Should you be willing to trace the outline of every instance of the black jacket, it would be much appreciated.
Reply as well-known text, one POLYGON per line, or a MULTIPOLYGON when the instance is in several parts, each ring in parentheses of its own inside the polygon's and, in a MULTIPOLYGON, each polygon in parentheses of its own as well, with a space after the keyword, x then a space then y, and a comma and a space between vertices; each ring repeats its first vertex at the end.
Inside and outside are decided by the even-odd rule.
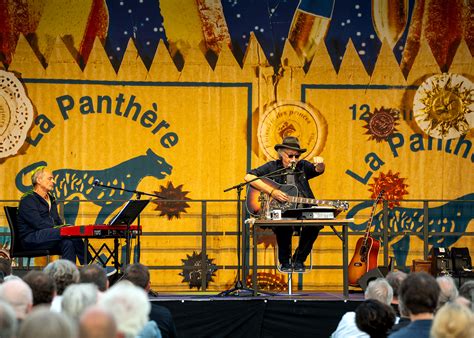
MULTIPOLYGON (((315 177, 320 175, 324 172, 316 172, 314 165, 310 162, 305 160, 300 160, 297 164, 295 171, 295 177, 296 185, 299 191, 299 195, 302 195, 303 197, 310 198, 314 199, 314 195, 310 187, 308 180, 315 177)), ((283 164, 281 160, 276 160, 268 162, 261 166, 250 171, 249 174, 251 174, 259 177, 263 176, 280 169, 283 169, 283 164)), ((286 184, 287 175, 280 175, 271 179, 280 184, 286 184)))
POLYGON ((31 242, 29 243, 41 242, 36 238, 35 233, 40 230, 53 228, 54 226, 64 224, 58 213, 56 201, 52 195, 50 195, 51 209, 49 207, 48 202, 38 194, 33 191, 29 191, 23 195, 19 203, 18 216, 18 230, 20 239, 24 242, 31 242))

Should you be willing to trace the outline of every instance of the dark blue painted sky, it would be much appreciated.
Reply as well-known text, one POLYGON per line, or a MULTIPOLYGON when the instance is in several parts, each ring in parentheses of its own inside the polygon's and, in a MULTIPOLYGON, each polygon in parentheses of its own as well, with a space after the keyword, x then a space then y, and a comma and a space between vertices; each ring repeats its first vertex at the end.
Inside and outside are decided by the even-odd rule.
MULTIPOLYGON (((332 18, 326 35, 325 42, 334 66, 338 70, 342 60, 347 43, 351 38, 367 71, 371 74, 381 46, 381 42, 373 27, 371 12, 372 0, 305 0, 301 1, 295 0, 222 0, 222 5, 233 47, 236 58, 241 62, 249 41, 250 33, 254 32, 268 59, 273 66, 278 66, 285 41, 287 39, 293 17, 298 8, 314 12, 322 16, 332 18)), ((119 66, 128 42, 131 37, 135 40, 138 50, 147 67, 151 64, 158 44, 161 39, 167 42, 166 32, 163 26, 163 18, 160 12, 160 4, 158 0, 106 0, 109 13, 109 26, 106 47, 109 57, 116 68, 119 66)), ((407 29, 394 49, 395 56, 400 60, 408 29, 407 29)), ((414 0, 409 0, 411 17, 414 0)))

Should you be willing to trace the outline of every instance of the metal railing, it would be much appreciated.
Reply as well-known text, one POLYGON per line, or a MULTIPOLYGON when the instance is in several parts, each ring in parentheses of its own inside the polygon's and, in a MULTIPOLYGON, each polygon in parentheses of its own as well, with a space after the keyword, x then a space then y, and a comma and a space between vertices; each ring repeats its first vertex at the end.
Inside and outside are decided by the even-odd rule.
MULTIPOLYGON (((208 240, 209 236, 231 236, 237 238, 241 236, 242 240, 230 248, 238 258, 236 264, 216 264, 217 269, 236 270, 242 268, 242 280, 244 284, 250 269, 249 263, 250 251, 249 226, 243 222, 248 217, 244 201, 241 201, 242 224, 237 224, 237 200, 167 200, 168 207, 174 203, 182 206, 184 202, 190 206, 179 211, 169 209, 176 213, 172 217, 163 210, 152 210, 149 205, 142 214, 140 222, 144 224, 142 238, 159 237, 193 237, 200 238, 200 249, 202 254, 199 268, 202 276, 206 276, 210 268, 207 259, 210 248, 208 240), (170 228, 160 231, 161 224, 166 224, 168 218, 178 220, 182 223, 181 230, 174 230, 170 228), (156 215, 158 211, 161 216, 156 215)), ((474 216, 474 200, 424 200, 384 201, 382 209, 377 213, 382 221, 376 224, 377 229, 371 232, 373 236, 381 239, 383 244, 383 265, 388 265, 390 254, 390 239, 399 236, 418 236, 423 242, 423 258, 427 259, 431 244, 429 240, 434 238, 463 237, 472 237, 474 232, 467 231, 467 226, 474 216), (409 224, 410 213, 417 216, 417 227, 409 224), (400 207, 405 209, 389 209, 389 202, 400 203, 400 207), (433 231, 429 228, 449 229, 449 231, 433 231), (401 227, 397 222, 405 222, 401 227)), ((97 213, 91 212, 84 204, 97 202, 86 200, 77 201, 57 201, 63 217, 71 216, 64 213, 66 203, 78 203, 81 208, 85 207, 85 211, 81 211, 78 218, 85 224, 93 224, 97 213)), ((349 240, 355 236, 362 236, 365 232, 360 224, 366 222, 370 215, 370 208, 355 215, 354 226, 349 229, 349 240)), ((196 266, 174 265, 149 265, 149 270, 194 270, 196 266)), ((1 212, 0 217, 0 241, 4 243, 8 242, 9 232, 5 215, 1 212)), ((314 269, 342 269, 342 265, 314 265, 314 269)), ((348 200, 353 208, 362 203, 370 204, 372 200, 348 200)), ((0 206, 9 205, 18 205, 19 200, 0 200, 0 206)), ((201 290, 206 291, 208 287, 205 278, 201 278, 201 290)), ((320 236, 333 235, 330 231, 321 231, 320 236)), ((276 266, 262 265, 258 269, 270 269, 276 266)), ((398 267, 406 270, 407 264, 398 267)))

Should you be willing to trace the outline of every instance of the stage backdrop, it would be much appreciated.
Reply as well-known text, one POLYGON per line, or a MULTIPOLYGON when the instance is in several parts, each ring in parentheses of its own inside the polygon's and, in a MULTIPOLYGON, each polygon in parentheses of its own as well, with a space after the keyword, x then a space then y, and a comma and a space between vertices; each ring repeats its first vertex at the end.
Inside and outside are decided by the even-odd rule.
MULTIPOLYGON (((388 227, 398 235, 388 237, 390 252, 399 266, 410 266, 412 259, 424 258, 421 237, 407 235, 406 231, 423 232, 423 199, 440 200, 428 203, 429 230, 447 233, 473 231, 474 200, 473 95, 473 44, 472 7, 459 0, 391 1, 384 7, 377 1, 219 1, 215 0, 155 1, 19 1, 9 0, 0 3, 0 55, 2 59, 0 109, 0 199, 3 205, 12 205, 31 187, 30 176, 33 169, 46 165, 53 171, 57 182, 55 193, 68 224, 105 224, 133 194, 94 187, 94 181, 127 189, 148 192, 181 203, 166 203, 153 198, 140 220, 147 235, 141 239, 141 262, 152 267, 153 287, 163 290, 183 290, 200 287, 201 232, 203 210, 207 216, 207 262, 213 267, 207 277, 209 290, 222 290, 234 285, 237 261, 236 248, 236 191, 223 190, 241 182, 248 170, 276 157, 273 146, 285 136, 297 136, 308 150, 304 158, 324 157, 327 172, 310 182, 318 200, 350 200, 350 208, 343 216, 356 218, 349 230, 365 230, 374 198, 383 187, 390 204, 388 227), (204 207, 200 200, 210 200, 204 207)), ((337 236, 321 236, 314 245, 314 265, 342 265, 342 247, 337 236)), ((342 289, 342 271, 322 268, 297 279, 304 289, 342 289)), ((430 236, 429 245, 474 248, 472 237, 452 236, 430 236)), ((268 234, 259 243, 259 263, 274 266, 274 239, 268 234)), ((272 289, 284 285, 286 280, 271 268, 258 277, 272 289)), ((381 231, 383 216, 378 207, 373 221, 374 231, 381 231)), ((355 235, 350 242, 350 255, 357 239, 355 235)), ((94 240, 96 248, 104 241, 94 240)))

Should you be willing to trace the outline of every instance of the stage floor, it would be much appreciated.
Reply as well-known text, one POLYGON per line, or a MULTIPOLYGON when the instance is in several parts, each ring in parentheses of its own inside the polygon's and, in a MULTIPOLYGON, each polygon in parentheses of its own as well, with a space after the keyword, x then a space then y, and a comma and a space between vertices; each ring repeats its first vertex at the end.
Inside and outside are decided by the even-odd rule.
POLYGON ((152 303, 167 307, 172 313, 179 337, 249 337, 329 337, 336 327, 343 314, 348 311, 354 311, 363 299, 363 293, 350 294, 349 299, 345 300, 342 293, 334 293, 324 292, 310 293, 298 292, 290 296, 286 294, 262 295, 254 296, 250 293, 242 292, 229 296, 219 296, 215 294, 161 294, 157 297, 152 298, 152 303))
MULTIPOLYGON (((188 292, 178 293, 156 292, 158 293, 157 297, 153 297, 152 300, 160 301, 187 300, 194 300, 207 301, 227 299, 228 300, 255 299, 259 300, 263 299, 280 300, 296 300, 294 301, 303 300, 343 301, 345 300, 342 292, 305 292, 303 291, 293 292, 292 296, 287 293, 260 293, 255 297, 252 292, 239 290, 238 292, 234 292, 233 294, 225 295, 215 292, 188 292)), ((363 292, 350 292, 347 301, 362 301, 364 298, 363 292)))

